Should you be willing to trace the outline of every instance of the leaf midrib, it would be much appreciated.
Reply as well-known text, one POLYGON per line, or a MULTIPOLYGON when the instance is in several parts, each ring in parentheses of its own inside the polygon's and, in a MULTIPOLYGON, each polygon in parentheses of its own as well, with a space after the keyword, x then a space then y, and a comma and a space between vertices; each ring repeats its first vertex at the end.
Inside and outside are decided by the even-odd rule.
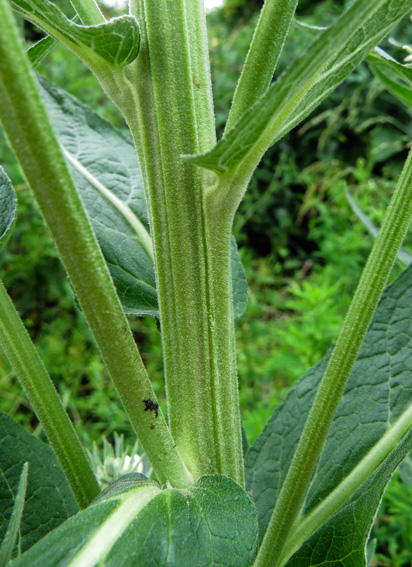
POLYGON ((152 261, 154 260, 153 253, 152 239, 142 223, 129 207, 106 187, 81 164, 63 145, 61 145, 63 152, 69 161, 83 177, 109 201, 125 219, 132 229, 140 243, 152 261))

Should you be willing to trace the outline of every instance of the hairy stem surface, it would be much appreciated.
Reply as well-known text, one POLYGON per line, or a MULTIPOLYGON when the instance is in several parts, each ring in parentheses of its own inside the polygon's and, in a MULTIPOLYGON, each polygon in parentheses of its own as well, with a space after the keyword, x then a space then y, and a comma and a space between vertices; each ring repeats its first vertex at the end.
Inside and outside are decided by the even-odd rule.
POLYGON ((214 124, 203 5, 199 0, 159 1, 137 0, 131 9, 141 24, 141 48, 137 61, 125 72, 131 93, 134 93, 135 107, 129 109, 120 103, 134 137, 144 175, 154 249, 171 432, 185 461, 195 477, 209 473, 224 473, 243 485, 243 471, 234 341, 233 318, 227 315, 232 309, 231 291, 217 297, 215 277, 223 277, 225 290, 230 288, 230 257, 226 252, 210 263, 208 228, 204 200, 204 189, 209 182, 211 174, 199 170, 181 159, 181 155, 205 151, 215 144, 214 124))

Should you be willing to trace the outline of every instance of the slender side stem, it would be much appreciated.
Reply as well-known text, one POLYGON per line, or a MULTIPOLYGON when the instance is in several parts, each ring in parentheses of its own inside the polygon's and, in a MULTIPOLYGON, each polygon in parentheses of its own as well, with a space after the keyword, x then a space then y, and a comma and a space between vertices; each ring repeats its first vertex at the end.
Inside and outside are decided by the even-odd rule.
POLYGON ((22 322, 1 282, 0 283, 0 343, 7 357, 12 365, 25 392, 54 450, 80 508, 85 508, 101 491, 79 440, 67 415, 51 380, 22 322))
POLYGON ((70 0, 71 3, 84 25, 95 25, 103 23, 106 21, 104 16, 95 0, 70 0))
POLYGON ((135 140, 144 177, 153 238, 170 422, 172 433, 187 465, 195 477, 214 472, 225 474, 243 485, 243 471, 239 409, 233 394, 237 389, 233 320, 220 316, 220 309, 225 313, 231 311, 231 293, 223 296, 224 305, 219 305, 212 289, 215 270, 221 270, 230 278, 230 263, 225 255, 220 266, 210 264, 203 188, 209 183, 211 174, 190 166, 180 156, 205 151, 215 143, 214 123, 203 4, 200 0, 155 1, 139 0, 132 5, 132 11, 138 18, 141 30, 141 45, 136 64, 131 65, 126 75, 136 103, 134 108, 120 107, 126 117, 135 140), (225 412, 230 418, 223 424, 220 418, 225 412))
POLYGON ((342 507, 345 503, 349 501, 362 486, 376 471, 384 461, 398 446, 411 430, 412 426, 412 407, 409 407, 395 423, 383 436, 362 460, 326 498, 304 518, 295 524, 293 531, 281 555, 280 565, 284 565, 295 552, 342 507))
POLYGON ((384 220, 365 267, 350 307, 306 423, 300 440, 283 485, 256 561, 255 567, 278 567, 283 549, 293 535, 292 531, 301 509, 312 475, 321 453, 331 424, 348 378, 395 260, 412 218, 412 150, 409 155, 384 220))
POLYGON ((259 97, 265 93, 269 86, 277 65, 297 4, 297 0, 266 0, 263 7, 257 24, 244 67, 235 92, 231 108, 225 129, 226 132, 233 126, 243 113, 253 105, 259 97))
POLYGON ((143 400, 149 398, 156 404, 156 398, 134 340, 100 249, 72 180, 58 142, 51 125, 34 76, 20 41, 14 20, 6 0, 0 1, 0 119, 25 175, 34 193, 53 236, 60 254, 108 370, 113 380, 131 422, 160 482, 179 487, 187 486, 191 482, 191 478, 176 448, 162 412, 145 411, 146 406, 143 400))

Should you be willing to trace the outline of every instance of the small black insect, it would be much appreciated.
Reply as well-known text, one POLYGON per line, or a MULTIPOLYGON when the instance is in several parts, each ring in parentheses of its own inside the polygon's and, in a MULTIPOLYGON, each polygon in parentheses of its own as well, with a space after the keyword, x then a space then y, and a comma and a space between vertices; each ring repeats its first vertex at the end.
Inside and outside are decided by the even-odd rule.
POLYGON ((144 399, 142 400, 145 405, 145 410, 143 411, 153 411, 155 412, 155 416, 157 419, 158 415, 159 403, 153 402, 149 397, 148 399, 144 399))

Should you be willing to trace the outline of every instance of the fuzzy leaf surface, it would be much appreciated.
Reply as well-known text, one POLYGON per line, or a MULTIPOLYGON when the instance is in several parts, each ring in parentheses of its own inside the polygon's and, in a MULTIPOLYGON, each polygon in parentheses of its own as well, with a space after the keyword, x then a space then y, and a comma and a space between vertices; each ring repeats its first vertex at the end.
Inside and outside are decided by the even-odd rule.
POLYGON ((305 118, 344 80, 401 18, 407 14, 410 9, 410 0, 394 0, 375 2, 359 0, 353 4, 346 14, 332 26, 321 33, 307 51, 289 67, 273 85, 248 111, 244 113, 236 124, 214 148, 205 154, 187 157, 193 164, 221 173, 234 169, 253 152, 257 150, 260 155, 305 118))
MULTIPOLYGON (((303 520, 313 514, 355 470, 368 461, 384 437, 392 434, 403 420, 412 420, 412 334, 410 324, 412 316, 412 268, 408 267, 385 291, 379 304, 339 406, 301 512, 303 520)), ((408 428, 399 443, 394 442, 369 480, 363 481, 349 499, 321 529, 317 530, 288 563, 287 567, 306 567, 318 565, 338 565, 348 567, 365 565, 365 546, 383 491, 394 470, 411 449, 411 435, 408 428)), ((264 534, 310 408, 327 363, 327 356, 293 386, 283 404, 277 408, 261 435, 248 452, 246 463, 247 488, 252 491, 258 512, 261 539, 264 534)))
POLYGON ((254 506, 247 494, 233 481, 223 476, 202 476, 190 490, 162 490, 155 482, 146 480, 142 475, 131 474, 121 478, 99 496, 91 506, 70 519, 13 563, 11 567, 126 567, 158 567, 246 567, 252 564, 257 537, 257 524, 254 506))
POLYGON ((13 7, 19 15, 37 25, 77 54, 86 58, 88 62, 101 61, 114 65, 122 66, 131 63, 138 55, 140 43, 140 33, 136 19, 131 16, 122 16, 101 24, 90 26, 85 26, 74 23, 53 3, 48 0, 12 0, 13 7))
POLYGON ((2 168, 0 166, 0 250, 7 241, 12 231, 14 225, 17 207, 17 200, 15 192, 8 177, 2 168))
MULTIPOLYGON (((142 177, 133 141, 119 132, 89 108, 62 90, 54 87, 41 78, 44 99, 61 145, 67 157, 80 196, 87 211, 106 260, 126 314, 159 316, 147 208, 142 177)), ((237 251, 236 242, 232 239, 231 247, 232 281, 235 317, 244 313, 247 301, 247 287, 246 276, 237 251)))
POLYGON ((52 449, 27 432, 9 416, 0 412, 0 541, 4 538, 14 505, 23 464, 29 462, 29 471, 26 497, 17 545, 22 552, 28 549, 48 533, 78 511, 77 504, 52 449))

